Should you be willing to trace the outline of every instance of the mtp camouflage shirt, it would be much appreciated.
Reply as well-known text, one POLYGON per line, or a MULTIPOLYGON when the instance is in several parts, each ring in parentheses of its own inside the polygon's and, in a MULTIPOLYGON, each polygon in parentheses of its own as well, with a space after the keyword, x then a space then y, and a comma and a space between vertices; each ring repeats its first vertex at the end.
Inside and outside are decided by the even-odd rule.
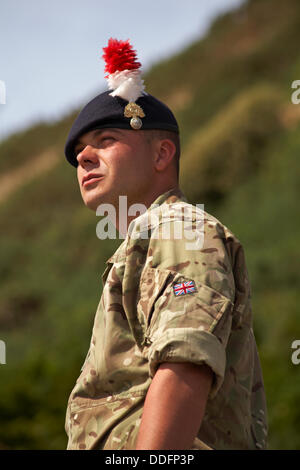
POLYGON ((66 420, 66 431, 68 435, 68 449, 134 449, 141 419, 145 397, 159 364, 165 362, 190 362, 196 364, 206 364, 213 370, 213 381, 202 423, 191 449, 265 449, 267 445, 267 413, 262 373, 253 328, 249 279, 242 245, 232 232, 218 220, 199 207, 189 204, 179 189, 174 189, 159 196, 146 212, 131 222, 127 235, 113 256, 109 259, 103 277, 103 292, 96 312, 90 347, 79 377, 68 401, 66 420))

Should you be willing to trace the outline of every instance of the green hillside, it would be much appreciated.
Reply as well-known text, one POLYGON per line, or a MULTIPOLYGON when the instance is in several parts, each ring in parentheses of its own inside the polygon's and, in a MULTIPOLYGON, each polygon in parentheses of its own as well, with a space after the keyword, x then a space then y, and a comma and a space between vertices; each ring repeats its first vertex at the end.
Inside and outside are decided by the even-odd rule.
MULTIPOLYGON (((222 16, 214 23, 206 36, 166 61, 157 64, 144 76, 147 90, 170 105, 178 117, 182 136, 181 187, 191 201, 205 204, 205 209, 218 218, 235 233, 244 246, 252 290, 254 325, 263 370, 268 403, 270 431, 269 449, 300 449, 300 367, 291 362, 291 343, 300 337, 298 297, 300 276, 299 255, 300 222, 298 215, 300 164, 300 107, 291 103, 291 83, 300 77, 300 3, 295 0, 252 0, 238 10, 222 16)), ((67 440, 63 429, 67 400, 88 350, 94 316, 102 289, 101 276, 106 262, 121 240, 100 241, 96 236, 97 216, 83 205, 77 184, 75 170, 66 163, 63 153, 64 142, 76 112, 57 122, 35 126, 0 143, 0 181, 27 167, 26 178, 20 177, 15 189, 1 199, 1 183, 0 188, 1 251, 0 256, 0 339, 6 341, 7 365, 0 365, 1 388, 0 399, 0 449, 65 449, 67 440), (51 167, 30 176, 31 165, 38 165, 40 156, 50 151, 57 156, 51 167)))

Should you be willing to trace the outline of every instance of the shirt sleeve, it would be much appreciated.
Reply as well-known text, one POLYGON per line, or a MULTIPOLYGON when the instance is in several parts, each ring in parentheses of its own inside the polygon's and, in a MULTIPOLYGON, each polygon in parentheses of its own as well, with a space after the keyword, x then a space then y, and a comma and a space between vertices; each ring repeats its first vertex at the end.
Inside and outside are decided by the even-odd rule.
MULTIPOLYGON (((171 236, 166 240, 161 235, 166 228, 161 223, 156 234, 150 241, 149 257, 141 276, 141 293, 138 309, 145 319, 147 344, 145 351, 149 362, 149 371, 152 378, 161 362, 189 362, 208 365, 214 373, 214 379, 210 393, 210 399, 216 395, 223 382, 226 364, 226 347, 231 329, 234 297, 234 281, 230 257, 225 249, 223 227, 221 223, 208 221, 204 225, 200 246, 191 249, 186 238, 178 239, 171 236)), ((175 221, 168 222, 167 232, 171 234, 175 221)))

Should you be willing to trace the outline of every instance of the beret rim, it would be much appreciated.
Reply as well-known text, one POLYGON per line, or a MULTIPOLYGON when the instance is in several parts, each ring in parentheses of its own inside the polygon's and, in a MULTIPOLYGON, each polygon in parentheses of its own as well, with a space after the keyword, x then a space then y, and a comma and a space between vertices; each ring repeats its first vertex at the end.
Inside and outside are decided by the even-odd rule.
MULTIPOLYGON (((81 110, 74 122, 68 135, 64 151, 66 157, 69 163, 77 168, 78 163, 74 153, 74 147, 79 137, 84 134, 95 129, 108 128, 117 128, 129 130, 133 130, 130 124, 130 119, 124 117, 124 107, 128 101, 118 97, 111 97, 109 91, 105 91, 94 98, 81 110)), ((141 130, 168 130, 179 134, 178 124, 171 110, 162 102, 150 94, 145 94, 136 101, 145 111, 146 117, 142 119, 142 126, 141 130)))

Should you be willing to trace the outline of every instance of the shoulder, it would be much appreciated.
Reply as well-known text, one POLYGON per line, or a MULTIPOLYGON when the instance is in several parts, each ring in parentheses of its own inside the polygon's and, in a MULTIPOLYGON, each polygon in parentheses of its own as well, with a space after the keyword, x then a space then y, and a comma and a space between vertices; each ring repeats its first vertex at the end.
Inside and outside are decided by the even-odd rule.
POLYGON ((231 230, 218 219, 206 211, 203 204, 192 204, 188 202, 180 200, 172 202, 166 202, 160 205, 156 205, 132 221, 129 228, 129 237, 137 240, 144 239, 145 233, 150 231, 150 238, 155 238, 156 234, 167 226, 175 226, 179 222, 183 224, 183 228, 189 229, 191 223, 195 224, 190 228, 201 228, 206 233, 215 233, 215 235, 222 235, 224 238, 239 241, 231 230))
POLYGON ((133 255, 129 261, 131 266, 135 265, 135 277, 140 271, 143 280, 152 278, 163 281, 169 272, 173 275, 180 274, 185 279, 197 280, 211 288, 219 291, 232 298, 234 294, 233 266, 235 261, 235 254, 241 243, 235 236, 222 222, 206 211, 199 205, 194 205, 184 201, 176 201, 173 203, 163 204, 143 214, 137 218, 131 228, 130 239, 127 252, 133 255))
POLYGON ((233 254, 241 245, 240 241, 232 231, 220 220, 211 214, 204 210, 203 204, 199 204, 195 205, 184 201, 177 201, 170 204, 165 203, 151 211, 151 225, 147 225, 147 230, 152 229, 149 240, 150 256, 152 251, 161 252, 168 254, 172 251, 174 255, 182 257, 191 258, 207 255, 211 257, 218 256, 223 259, 227 258, 229 263, 233 262, 233 254))

